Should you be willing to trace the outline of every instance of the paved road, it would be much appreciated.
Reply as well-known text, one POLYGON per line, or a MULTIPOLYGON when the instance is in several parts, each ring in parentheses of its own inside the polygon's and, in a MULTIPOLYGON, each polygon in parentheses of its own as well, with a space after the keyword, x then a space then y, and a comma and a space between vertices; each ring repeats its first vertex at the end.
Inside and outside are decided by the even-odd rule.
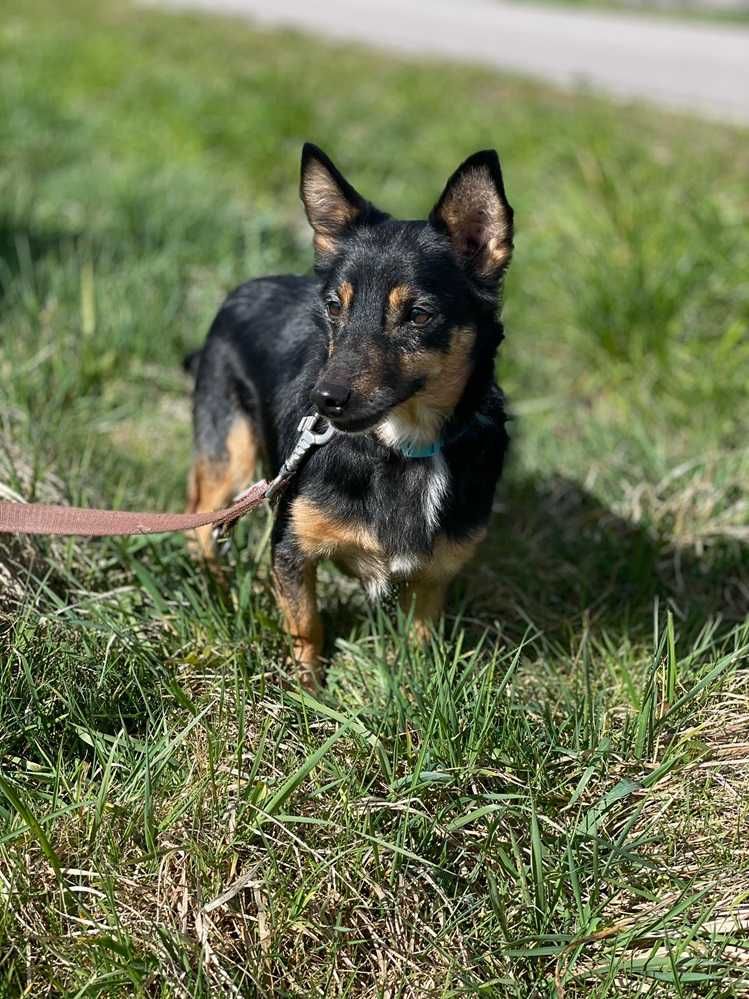
POLYGON ((509 3, 498 0, 154 0, 173 7, 196 8, 247 17, 264 24, 292 26, 334 39, 349 39, 412 54, 443 56, 537 76, 565 86, 586 85, 623 99, 645 99, 676 110, 689 110, 726 121, 749 124, 749 28, 655 19, 640 15, 509 3))

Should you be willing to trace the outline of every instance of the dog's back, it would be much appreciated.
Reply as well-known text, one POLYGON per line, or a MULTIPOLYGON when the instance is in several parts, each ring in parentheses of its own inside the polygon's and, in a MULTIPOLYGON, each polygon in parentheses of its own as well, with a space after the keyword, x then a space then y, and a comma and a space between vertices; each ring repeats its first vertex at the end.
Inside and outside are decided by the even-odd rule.
POLYGON ((213 323, 195 368, 194 421, 196 446, 201 456, 211 461, 220 461, 225 455, 228 430, 238 420, 250 416, 269 474, 275 474, 290 446, 301 415, 309 411, 309 393, 325 360, 326 344, 310 317, 311 307, 318 295, 316 278, 285 275, 255 279, 244 283, 228 296, 213 323))

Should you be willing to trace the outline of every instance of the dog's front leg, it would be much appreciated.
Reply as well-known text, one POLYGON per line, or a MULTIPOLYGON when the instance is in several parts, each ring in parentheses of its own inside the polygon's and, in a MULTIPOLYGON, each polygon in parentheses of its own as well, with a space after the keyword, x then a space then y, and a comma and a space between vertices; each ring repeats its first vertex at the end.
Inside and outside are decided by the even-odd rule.
POLYGON ((273 551, 273 578, 279 604, 287 630, 292 640, 294 658, 298 668, 300 684, 311 691, 321 686, 322 674, 320 659, 323 642, 323 626, 317 605, 316 588, 317 563, 308 559, 301 553, 291 537, 286 536, 275 545, 273 551))
POLYGON ((440 537, 435 541, 431 560, 418 574, 404 584, 401 590, 400 601, 404 613, 413 612, 413 632, 418 641, 422 642, 428 638, 432 627, 442 614, 449 585, 461 569, 473 556, 478 545, 485 535, 485 529, 480 528, 461 540, 440 537))
POLYGON ((418 642, 423 643, 428 639, 431 629, 438 620, 443 610, 447 591, 450 580, 436 579, 426 576, 421 576, 409 581, 402 586, 400 596, 400 602, 403 612, 407 614, 412 612, 413 634, 418 642))

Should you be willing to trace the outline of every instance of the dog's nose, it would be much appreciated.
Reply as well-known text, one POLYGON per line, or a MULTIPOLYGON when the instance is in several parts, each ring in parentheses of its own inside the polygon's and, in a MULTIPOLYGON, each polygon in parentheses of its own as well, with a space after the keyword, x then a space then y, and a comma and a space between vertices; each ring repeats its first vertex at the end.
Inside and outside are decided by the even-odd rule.
POLYGON ((342 415, 351 394, 349 387, 331 382, 322 382, 315 387, 311 394, 311 398, 319 413, 326 417, 336 417, 342 415))

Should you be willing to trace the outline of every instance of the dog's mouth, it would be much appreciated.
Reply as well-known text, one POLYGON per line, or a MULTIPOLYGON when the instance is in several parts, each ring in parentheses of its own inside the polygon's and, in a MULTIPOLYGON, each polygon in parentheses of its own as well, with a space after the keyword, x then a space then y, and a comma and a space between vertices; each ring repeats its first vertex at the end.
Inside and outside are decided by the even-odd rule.
POLYGON ((364 433, 374 428, 386 418, 387 414, 392 407, 387 407, 387 409, 380 411, 373 415, 369 415, 351 418, 329 418, 329 422, 338 432, 350 434, 359 434, 364 433))
POLYGON ((412 385, 400 395, 385 405, 363 413, 328 418, 330 422, 337 431, 350 434, 362 434, 374 429, 385 421, 394 409, 406 402, 421 386, 420 382, 412 385))

